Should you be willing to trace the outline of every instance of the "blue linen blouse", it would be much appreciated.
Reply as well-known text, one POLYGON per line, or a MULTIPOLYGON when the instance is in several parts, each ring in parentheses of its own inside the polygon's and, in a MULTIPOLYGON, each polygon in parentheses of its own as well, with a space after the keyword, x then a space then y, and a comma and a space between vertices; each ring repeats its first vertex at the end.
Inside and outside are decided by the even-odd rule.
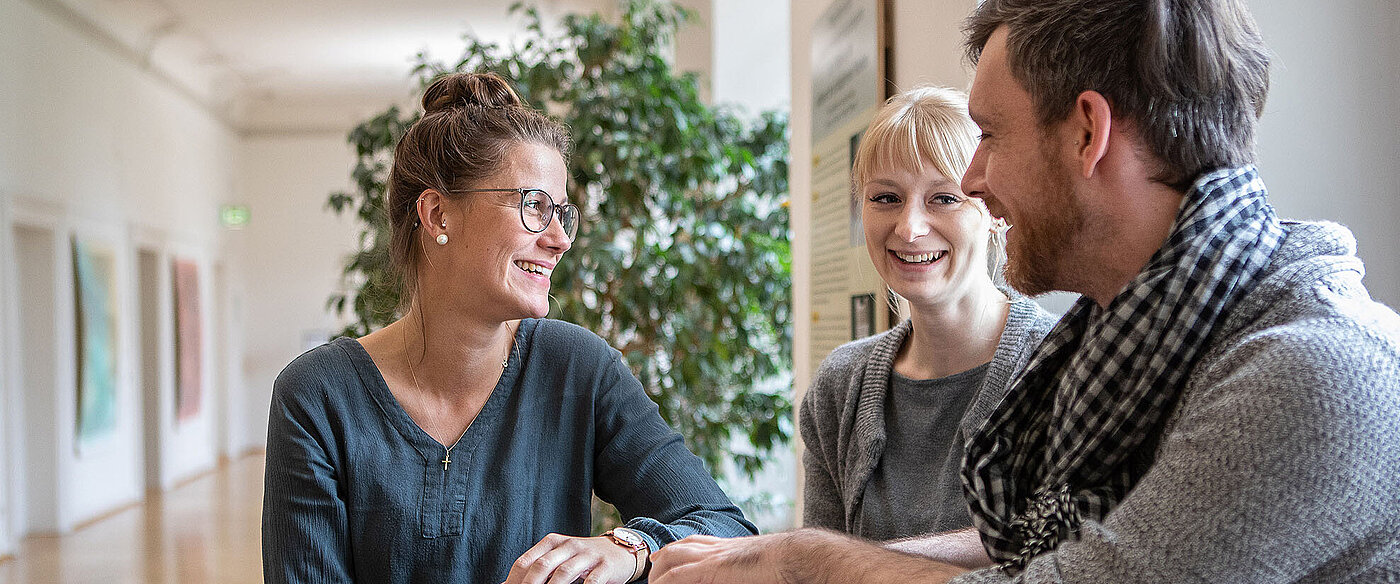
POLYGON ((590 536, 592 492, 616 506, 630 527, 644 534, 652 550, 689 535, 743 536, 757 533, 661 416, 617 351, 588 330, 562 321, 522 319, 506 371, 443 468, 446 448, 417 426, 393 396, 367 352, 355 339, 341 338, 303 354, 286 367, 275 382, 269 423, 262 533, 264 572, 266 582, 498 583, 504 581, 514 560, 549 533, 590 536))

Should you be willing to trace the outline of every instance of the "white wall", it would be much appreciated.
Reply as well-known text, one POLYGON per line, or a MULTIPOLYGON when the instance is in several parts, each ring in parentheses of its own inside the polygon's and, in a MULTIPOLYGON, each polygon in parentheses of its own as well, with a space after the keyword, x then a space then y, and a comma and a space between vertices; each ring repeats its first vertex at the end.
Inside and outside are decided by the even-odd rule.
MULTIPOLYGON (((6 307, 15 305, 9 300, 12 293, 9 285, 13 277, 8 274, 14 266, 0 266, 0 557, 14 553, 14 540, 11 536, 12 517, 10 511, 11 491, 10 478, 11 458, 9 451, 11 425, 5 412, 11 411, 14 407, 9 400, 11 393, 9 389, 12 382, 9 373, 12 367, 7 358, 11 354, 9 336, 11 316, 6 307)), ((0 258, 14 258, 8 234, 0 232, 0 258)), ((0 227, 9 225, 7 198, 0 192, 0 227)))
POLYGON ((967 90, 971 86, 972 70, 961 58, 963 36, 960 29, 963 20, 976 4, 976 0, 943 0, 931 2, 915 2, 907 0, 895 0, 888 14, 891 32, 887 42, 893 47, 890 79, 898 90, 905 90, 921 84, 934 84, 967 90))
POLYGON ((677 32, 672 63, 677 71, 697 73, 698 79, 698 91, 703 102, 711 103, 715 66, 713 36, 715 0, 677 0, 676 4, 692 12, 692 18, 684 23, 677 32))
MULTIPOLYGON (((15 371, 6 371, 7 405, 34 401, 53 404, 47 419, 26 419, 26 428, 51 428, 55 468, 10 459, 8 475, 10 517, 18 519, 18 510, 39 512, 13 487, 28 473, 36 470, 54 475, 53 521, 43 525, 12 520, 8 540, 36 528, 63 530, 142 497, 143 490, 137 318, 134 237, 150 238, 164 249, 201 260, 205 348, 214 332, 208 275, 220 249, 217 208, 231 196, 236 136, 206 111, 58 18, 20 0, 0 0, 0 104, 0 195, 11 209, 3 232, 10 237, 16 224, 41 223, 51 236, 52 292, 55 378, 47 387, 18 385, 15 371), (78 449, 75 443, 75 350, 71 234, 110 245, 117 253, 119 427, 105 439, 78 449)), ((170 438, 168 473, 172 481, 211 468, 216 461, 212 419, 219 414, 212 368, 205 365, 204 412, 170 438)), ((27 439, 44 440, 37 432, 16 430, 16 418, 26 414, 7 407, 6 451, 23 453, 27 439)), ((22 364, 13 322, 7 322, 6 362, 14 370, 22 364)), ((7 271, 5 287, 10 292, 35 283, 14 282, 14 271, 7 271)), ((26 310, 11 293, 5 295, 11 315, 26 310)))
POLYGON ((252 217, 247 228, 228 233, 230 260, 242 273, 247 286, 238 310, 244 351, 242 369, 247 390, 241 397, 244 408, 240 440, 247 445, 265 445, 267 416, 273 381, 285 365, 309 347, 340 331, 344 324, 325 307, 330 292, 339 289, 343 260, 356 249, 356 228, 350 216, 336 216, 324 206, 329 193, 350 189, 355 157, 342 132, 328 134, 247 136, 238 149, 238 190, 252 217))
MULTIPOLYGON (((821 14, 831 2, 827 0, 793 2, 791 6, 790 37, 791 70, 790 151, 789 177, 791 224, 793 232, 792 251, 794 337, 793 341, 794 391, 793 405, 796 410, 811 380, 808 372, 813 368, 810 357, 811 319, 811 284, 812 190, 811 171, 812 61, 811 57, 812 29, 821 14)), ((803 479, 800 465, 802 448, 800 436, 795 436, 793 443, 798 467, 795 499, 797 524, 801 524, 803 479)))
POLYGON ((55 277, 56 267, 54 230, 46 225, 6 227, 5 239, 12 241, 8 247, 19 261, 7 262, 5 272, 10 301, 5 307, 8 339, 24 339, 23 343, 13 343, 5 359, 10 391, 6 398, 9 433, 5 436, 10 465, 6 470, 10 528, 21 531, 30 525, 54 530, 57 525, 57 443, 51 424, 41 423, 56 417, 55 393, 50 389, 57 384, 57 341, 55 277), (47 391, 22 391, 18 388, 51 388, 47 391), (37 427, 31 428, 30 420, 41 420, 37 427))
POLYGON ((790 50, 790 0, 712 0, 712 16, 710 27, 710 55, 713 60, 711 95, 714 103, 737 105, 753 115, 765 110, 787 110, 791 103, 791 76, 792 54, 790 50))
POLYGON ((1392 306, 1400 306, 1400 263, 1394 258, 1400 244, 1400 126, 1394 111, 1400 103, 1400 5, 1393 0, 1342 0, 1334 3, 1299 0, 1250 0, 1249 5, 1275 57, 1270 91, 1259 133, 1259 167, 1275 208, 1285 217, 1334 220, 1351 227, 1358 240, 1359 254, 1367 266, 1366 285, 1373 297, 1392 306))

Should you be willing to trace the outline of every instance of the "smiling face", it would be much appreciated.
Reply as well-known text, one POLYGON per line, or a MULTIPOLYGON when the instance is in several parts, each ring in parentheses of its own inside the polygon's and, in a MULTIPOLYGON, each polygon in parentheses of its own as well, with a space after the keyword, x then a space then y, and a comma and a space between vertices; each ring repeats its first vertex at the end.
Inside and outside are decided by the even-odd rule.
POLYGON ((991 35, 980 58, 969 102, 970 114, 982 130, 982 138, 962 181, 962 192, 982 199, 993 216, 1004 218, 1011 227, 1007 234, 1006 281, 1025 294, 1034 295, 1065 288, 1061 268, 1072 265, 1076 242, 1086 228, 1086 211, 1074 193, 1069 169, 1059 159, 1052 134, 1038 123, 1030 95, 1013 76, 1009 67, 1006 45, 1006 30, 1004 26, 991 35))
MULTIPOLYGON (((443 218, 448 224, 449 243, 441 246, 426 239, 428 258, 422 263, 425 290, 431 295, 452 297, 453 306, 474 316, 496 321, 545 316, 549 309, 550 274, 571 244, 557 217, 552 218, 547 228, 539 233, 530 233, 521 222, 519 191, 465 193, 448 202, 443 218)), ((472 189, 501 189, 532 188, 544 190, 560 205, 565 203, 567 171, 561 154, 551 146, 526 142, 512 147, 501 171, 472 185, 472 189)))
POLYGON ((883 281, 897 294, 907 299, 915 308, 926 308, 947 302, 955 302, 990 284, 988 260, 991 219, 981 202, 961 194, 957 182, 942 175, 928 163, 922 169, 883 166, 872 169, 857 193, 862 199, 862 218, 868 253, 883 281))

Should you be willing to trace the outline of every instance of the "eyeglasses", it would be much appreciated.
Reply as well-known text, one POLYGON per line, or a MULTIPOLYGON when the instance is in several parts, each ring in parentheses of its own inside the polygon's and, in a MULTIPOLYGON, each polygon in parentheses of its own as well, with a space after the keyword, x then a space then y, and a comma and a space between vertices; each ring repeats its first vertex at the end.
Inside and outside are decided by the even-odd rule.
POLYGON ((472 189, 454 192, 466 193, 489 192, 516 192, 520 194, 519 214, 523 226, 531 233, 540 233, 546 230, 556 213, 560 224, 570 242, 574 241, 577 233, 579 216, 579 209, 573 204, 557 205, 545 190, 530 188, 496 188, 494 189, 472 189))

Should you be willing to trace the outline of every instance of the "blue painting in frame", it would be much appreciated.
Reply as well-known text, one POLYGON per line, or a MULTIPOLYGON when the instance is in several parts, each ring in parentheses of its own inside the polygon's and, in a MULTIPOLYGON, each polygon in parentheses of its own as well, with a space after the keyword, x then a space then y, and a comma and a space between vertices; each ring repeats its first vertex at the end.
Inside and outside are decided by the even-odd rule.
POLYGON ((72 239, 73 263, 75 277, 77 350, 77 440, 80 445, 111 434, 117 425, 117 313, 115 271, 115 254, 108 248, 84 242, 74 235, 72 239))

